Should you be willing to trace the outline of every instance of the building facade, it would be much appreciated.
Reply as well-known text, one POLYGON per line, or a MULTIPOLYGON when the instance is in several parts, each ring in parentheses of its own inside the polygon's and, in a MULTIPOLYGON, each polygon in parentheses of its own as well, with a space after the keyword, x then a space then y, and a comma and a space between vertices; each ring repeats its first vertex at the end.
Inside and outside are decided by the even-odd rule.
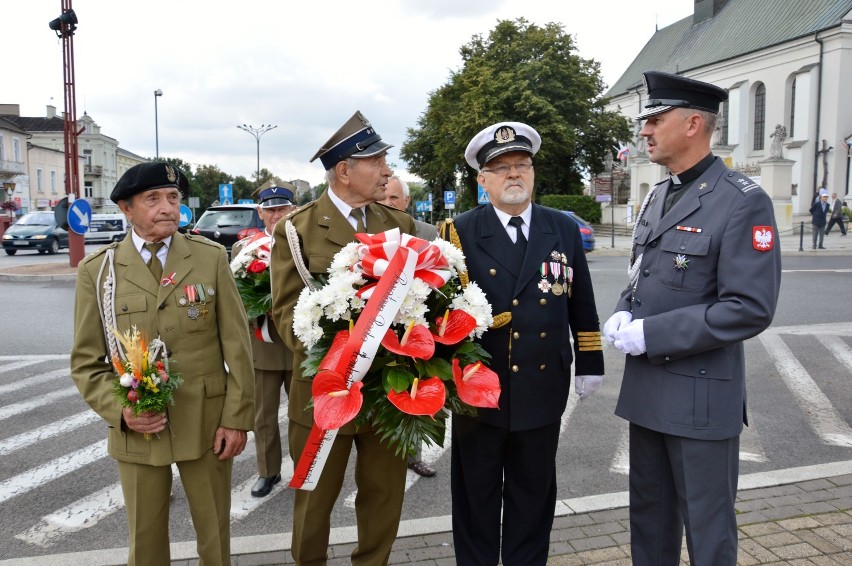
MULTIPOLYGON (((642 72, 652 70, 676 73, 727 88, 730 98, 723 106, 713 144, 713 152, 726 159, 729 165, 759 179, 776 202, 782 218, 806 213, 820 186, 842 195, 850 193, 850 145, 852 141, 852 106, 842 98, 852 90, 852 0, 694 0, 694 15, 657 31, 607 94, 611 99, 607 109, 618 111, 633 121, 647 102, 647 90, 642 82, 642 72), (778 186, 767 187, 769 180, 778 186)), ((636 208, 650 187, 668 174, 662 168, 648 162, 643 141, 636 136, 630 147, 631 195, 629 206, 636 208)), ((618 218, 629 218, 631 214, 620 214, 618 218)))

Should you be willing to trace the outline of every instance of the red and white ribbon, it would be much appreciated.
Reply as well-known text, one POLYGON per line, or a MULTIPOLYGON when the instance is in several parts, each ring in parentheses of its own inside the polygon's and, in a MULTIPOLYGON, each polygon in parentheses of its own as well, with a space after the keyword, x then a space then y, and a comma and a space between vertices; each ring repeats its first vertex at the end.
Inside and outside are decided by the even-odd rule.
MULTIPOLYGON (((370 368, 381 341, 399 309, 414 280, 419 254, 412 248, 397 244, 389 260, 382 270, 378 283, 373 287, 371 295, 359 317, 342 352, 335 370, 347 378, 347 388, 355 381, 361 381, 370 368)), ((311 491, 316 487, 338 430, 324 430, 314 424, 288 487, 311 491)), ((393 230, 372 237, 386 236, 393 230)))

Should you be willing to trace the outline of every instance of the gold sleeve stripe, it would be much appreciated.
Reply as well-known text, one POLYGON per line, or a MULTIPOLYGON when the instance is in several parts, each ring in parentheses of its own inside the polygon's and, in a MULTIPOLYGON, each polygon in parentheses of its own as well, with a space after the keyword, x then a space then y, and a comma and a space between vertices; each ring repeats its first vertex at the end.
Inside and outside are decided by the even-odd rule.
POLYGON ((493 321, 490 327, 491 329, 495 329, 500 328, 506 325, 511 322, 512 316, 511 312, 504 312, 493 316, 493 321))
POLYGON ((599 331, 593 332, 578 332, 578 349, 580 352, 601 351, 602 347, 601 335, 599 331))

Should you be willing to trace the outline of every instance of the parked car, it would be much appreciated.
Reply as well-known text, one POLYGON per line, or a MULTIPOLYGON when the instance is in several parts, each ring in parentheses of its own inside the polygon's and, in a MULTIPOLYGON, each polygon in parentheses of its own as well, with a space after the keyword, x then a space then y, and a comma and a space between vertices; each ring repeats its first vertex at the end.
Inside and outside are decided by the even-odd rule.
POLYGON ((2 241, 3 249, 7 255, 15 255, 18 250, 37 250, 41 254, 56 254, 60 248, 69 248, 68 232, 57 225, 55 220, 53 210, 43 212, 32 212, 24 215, 5 231, 2 241))
POLYGON ((130 226, 124 214, 93 214, 91 220, 89 227, 84 236, 86 244, 107 243, 123 240, 130 226))
POLYGON ((595 245, 595 240, 594 231, 590 223, 577 215, 572 211, 562 211, 568 216, 578 223, 583 243, 584 252, 587 253, 594 251, 595 245))
POLYGON ((258 214, 256 205, 250 204, 235 204, 229 205, 214 206, 207 209, 201 216, 190 233, 204 236, 225 246, 230 256, 232 245, 240 240, 263 230, 264 226, 258 214))

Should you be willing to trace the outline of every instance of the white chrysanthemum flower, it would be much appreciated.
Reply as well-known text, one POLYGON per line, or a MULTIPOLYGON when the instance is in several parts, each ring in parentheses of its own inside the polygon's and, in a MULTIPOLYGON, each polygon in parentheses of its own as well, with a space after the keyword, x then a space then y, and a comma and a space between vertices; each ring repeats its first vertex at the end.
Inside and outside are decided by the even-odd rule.
POLYGON ((314 292, 306 287, 301 293, 294 309, 293 330, 294 334, 304 345, 307 351, 316 344, 322 336, 323 332, 319 322, 323 314, 323 307, 318 303, 317 298, 318 292, 314 292))
POLYGON ((358 248, 362 245, 358 242, 351 242, 345 246, 335 255, 329 268, 328 269, 328 273, 333 275, 337 273, 350 271, 350 269, 358 260, 358 248))
POLYGON ((161 378, 157 375, 151 375, 150 378, 152 382, 155 386, 159 385, 161 382, 161 378))
POLYGON ((131 386, 133 381, 133 377, 130 373, 125 373, 120 376, 120 377, 119 381, 122 387, 129 387, 131 386))
POLYGON ((425 302, 432 290, 426 283, 419 279, 415 279, 406 295, 394 320, 394 323, 403 325, 405 328, 412 320, 417 324, 428 325, 426 320, 427 308, 425 302))
POLYGON ((454 277, 460 272, 466 271, 463 252, 451 243, 445 240, 437 239, 432 242, 441 250, 442 255, 446 258, 452 272, 452 276, 454 277))
POLYGON ((493 322, 492 308, 481 288, 474 282, 470 282, 464 290, 462 294, 455 297, 452 302, 452 308, 463 310, 475 318, 477 326, 471 335, 479 338, 493 322))

